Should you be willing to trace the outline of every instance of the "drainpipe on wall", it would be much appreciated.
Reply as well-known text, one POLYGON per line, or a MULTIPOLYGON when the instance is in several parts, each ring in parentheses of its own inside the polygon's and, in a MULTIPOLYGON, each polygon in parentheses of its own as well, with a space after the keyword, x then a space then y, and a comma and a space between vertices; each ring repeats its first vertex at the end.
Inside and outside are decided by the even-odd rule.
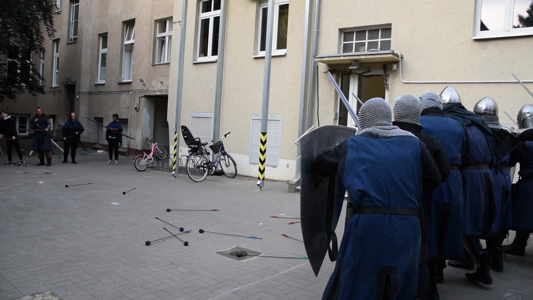
MULTIPOLYGON (((304 35, 303 47, 302 70, 301 80, 300 103, 299 111, 298 132, 298 138, 302 135, 304 131, 303 129, 304 125, 304 112, 306 91, 308 86, 308 81, 307 81, 309 69, 309 41, 310 19, 310 14, 311 0, 306 0, 305 8, 304 35)), ((296 167, 294 179, 290 181, 289 186, 289 192, 295 192, 295 187, 299 184, 300 176, 300 145, 298 142, 297 144, 296 167)))
POLYGON ((176 167, 176 163, 178 154, 179 144, 178 133, 180 132, 179 125, 181 122, 180 114, 181 116, 181 105, 183 86, 183 72, 184 64, 185 42, 186 31, 187 13, 187 8, 188 0, 183 0, 181 25, 180 38, 179 57, 178 68, 177 91, 176 101, 175 122, 174 147, 173 161, 172 170, 172 175, 177 178, 176 167))
POLYGON ((308 104, 307 109, 308 107, 307 118, 307 125, 306 129, 310 128, 312 123, 312 114, 313 106, 315 95, 314 87, 315 83, 313 73, 314 75, 316 65, 316 61, 313 59, 317 56, 318 33, 319 22, 320 14, 320 0, 315 0, 314 22, 313 35, 312 57, 311 66, 309 74, 309 91, 308 104))
POLYGON ((217 71, 216 86, 215 105, 214 110, 213 129, 213 133, 212 140, 215 141, 220 137, 220 127, 221 107, 223 84, 224 63, 225 59, 225 44, 227 12, 227 6, 229 1, 221 0, 221 15, 219 31, 218 53, 217 62, 217 71))

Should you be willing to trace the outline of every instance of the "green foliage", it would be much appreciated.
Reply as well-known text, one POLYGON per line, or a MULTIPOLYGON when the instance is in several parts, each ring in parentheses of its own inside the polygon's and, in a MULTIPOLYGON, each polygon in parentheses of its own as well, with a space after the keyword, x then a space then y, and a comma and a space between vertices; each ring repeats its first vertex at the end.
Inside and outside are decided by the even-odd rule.
POLYGON ((29 92, 33 95, 37 93, 44 93, 44 89, 39 82, 43 79, 39 73, 39 69, 31 60, 38 61, 40 50, 44 51, 44 32, 51 38, 55 31, 53 27, 53 14, 56 9, 54 0, 2 0, 0 12, 0 103, 6 99, 17 100, 17 93, 29 92))
POLYGON ((516 27, 533 27, 533 2, 532 2, 527 10, 526 9, 527 16, 524 16, 520 14, 518 16, 518 20, 520 24, 521 25, 516 27))

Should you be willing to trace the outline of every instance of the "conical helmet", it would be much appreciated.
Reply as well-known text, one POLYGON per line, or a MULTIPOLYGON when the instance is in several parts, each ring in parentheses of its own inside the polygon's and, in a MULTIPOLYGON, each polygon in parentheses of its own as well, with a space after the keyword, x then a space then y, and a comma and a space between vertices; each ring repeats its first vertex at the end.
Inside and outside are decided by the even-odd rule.
POLYGON ((533 128, 533 105, 529 104, 525 104, 519 111, 517 116, 518 126, 521 129, 529 128, 533 128))
POLYGON ((443 105, 454 103, 461 103, 461 100, 459 95, 456 90, 452 87, 450 86, 446 86, 440 94, 440 96, 442 100, 443 105))
POLYGON ((492 98, 488 97, 484 97, 476 103, 474 107, 473 112, 480 115, 483 115, 498 116, 498 106, 497 104, 492 98))

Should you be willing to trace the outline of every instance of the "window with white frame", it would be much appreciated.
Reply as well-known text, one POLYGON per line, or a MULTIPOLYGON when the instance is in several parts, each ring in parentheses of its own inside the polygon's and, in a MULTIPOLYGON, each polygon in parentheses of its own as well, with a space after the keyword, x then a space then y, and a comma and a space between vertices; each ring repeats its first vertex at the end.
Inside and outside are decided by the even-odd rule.
POLYGON ((20 114, 12 114, 11 117, 15 119, 16 127, 19 135, 25 136, 30 134, 29 133, 26 129, 30 128, 29 127, 29 123, 30 115, 20 114))
POLYGON ((207 113, 191 112, 190 125, 190 130, 192 135, 196 138, 200 138, 202 142, 206 142, 210 144, 212 139, 213 117, 213 113, 207 113))
POLYGON ((132 81, 133 63, 134 48, 135 26, 135 22, 128 22, 130 23, 125 23, 123 52, 122 75, 122 81, 132 81))
POLYGON ((340 53, 356 53, 361 52, 382 51, 391 50, 391 29, 390 24, 386 26, 381 28, 377 27, 357 29, 353 29, 341 30, 340 35, 340 53))
POLYGON ((155 64, 170 63, 171 54, 172 34, 173 24, 172 19, 167 19, 165 20, 157 21, 156 36, 156 51, 155 64))
POLYGON ((202 61, 210 61, 216 59, 218 52, 218 42, 220 23, 220 16, 221 0, 201 0, 199 3, 198 33, 197 42, 197 60, 202 61))
POLYGON ((492 38, 518 36, 533 35, 533 2, 530 0, 476 0, 476 20, 474 38, 492 38))
POLYGON ((44 75, 44 50, 40 50, 39 53, 39 72, 40 76, 39 83, 42 87, 43 83, 44 75))
POLYGON ((73 0, 71 1, 70 14, 69 35, 70 42, 74 42, 77 41, 78 35, 78 28, 79 8, 79 0, 73 0))
POLYGON ((55 1, 56 11, 61 11, 62 1, 63 0, 57 0, 55 1))
MULTIPOLYGON (((281 115, 268 115, 267 138, 266 161, 265 164, 268 166, 277 167, 279 164, 280 148, 281 126, 281 115)), ((250 164, 259 164, 259 159, 260 138, 261 130, 261 115, 257 114, 253 114, 251 122, 250 149, 250 155, 249 160, 250 164)))
MULTIPOLYGON (((289 0, 275 0, 273 20, 272 41, 272 55, 281 55, 286 54, 287 49, 289 12, 289 0)), ((257 55, 265 55, 267 32, 268 0, 263 0, 260 2, 259 9, 257 31, 257 55)))
POLYGON ((58 79, 59 79, 58 74, 59 76, 59 66, 60 46, 60 40, 58 39, 53 41, 53 58, 52 67, 53 65, 52 72, 53 72, 52 77, 52 87, 57 87, 59 82, 58 79))
POLYGON ((107 38, 108 38, 107 34, 108 33, 99 35, 99 51, 98 72, 98 77, 97 82, 100 83, 105 83, 106 77, 107 54, 107 38))

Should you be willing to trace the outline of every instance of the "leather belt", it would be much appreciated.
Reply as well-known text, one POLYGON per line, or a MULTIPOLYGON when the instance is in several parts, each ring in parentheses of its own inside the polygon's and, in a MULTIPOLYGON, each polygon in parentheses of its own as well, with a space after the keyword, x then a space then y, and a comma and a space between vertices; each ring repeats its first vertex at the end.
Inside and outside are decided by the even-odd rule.
POLYGON ((487 169, 490 167, 486 164, 480 164, 476 165, 472 165, 465 167, 462 168, 462 170, 468 170, 483 169, 487 169))
POLYGON ((403 208, 381 207, 360 207, 356 209, 355 210, 355 214, 384 214, 405 215, 418 216, 418 210, 414 209, 403 208))
POLYGON ((459 165, 450 165, 450 169, 453 170, 460 170, 460 169, 459 165))

